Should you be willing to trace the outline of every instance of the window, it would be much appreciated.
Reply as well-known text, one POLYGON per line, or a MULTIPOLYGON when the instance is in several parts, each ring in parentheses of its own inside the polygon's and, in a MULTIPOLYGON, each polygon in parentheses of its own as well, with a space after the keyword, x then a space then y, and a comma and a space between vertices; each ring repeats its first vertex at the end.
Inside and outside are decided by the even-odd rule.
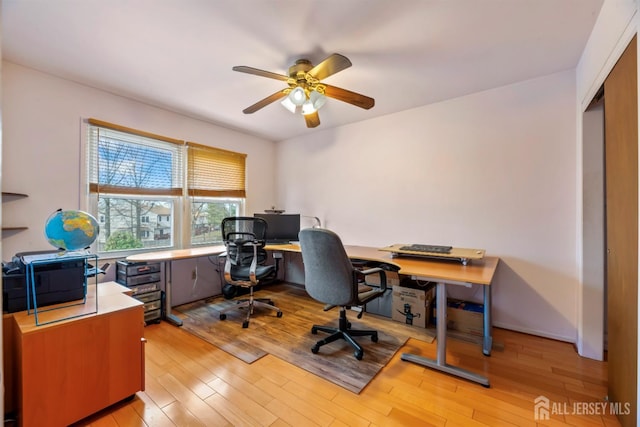
POLYGON ((191 245, 222 241, 220 225, 223 218, 229 216, 236 216, 241 214, 245 192, 245 163, 246 155, 188 142, 188 193, 191 199, 190 207, 191 215, 191 245))
POLYGON ((225 216, 243 214, 245 192, 245 165, 246 155, 193 143, 189 143, 111 124, 89 118, 87 168, 90 210, 100 221, 101 230, 97 242, 97 252, 101 254, 161 248, 170 249, 188 245, 221 243, 219 224, 225 216))

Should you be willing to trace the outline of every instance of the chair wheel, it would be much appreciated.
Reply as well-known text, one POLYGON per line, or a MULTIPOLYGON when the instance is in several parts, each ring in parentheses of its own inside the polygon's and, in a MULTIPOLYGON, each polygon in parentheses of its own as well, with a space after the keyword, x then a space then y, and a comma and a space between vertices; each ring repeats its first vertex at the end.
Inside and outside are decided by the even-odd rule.
POLYGON ((316 335, 318 331, 317 330, 315 327, 312 327, 311 332, 312 334, 316 335))
POLYGON ((221 320, 225 320, 227 316, 225 315, 227 314, 222 313, 219 315, 219 319, 221 320))
POLYGON ((311 350, 313 354, 317 354, 319 351, 319 346, 315 345, 315 346, 311 348, 311 350))
POLYGON ((347 322, 347 329, 351 329, 352 325, 351 322, 347 322))
POLYGON ((243 320, 242 327, 243 328, 248 328, 249 324, 249 321, 245 320, 244 322, 243 320))
POLYGON ((372 342, 377 343, 378 341, 378 335, 376 334, 372 335, 371 338, 372 342))
POLYGON ((282 311, 278 311, 280 312, 277 312, 277 317, 280 318, 281 318, 283 314, 282 311))
POLYGON ((363 351, 360 351, 358 350, 354 352, 354 355, 357 360, 362 360, 363 356, 363 351))

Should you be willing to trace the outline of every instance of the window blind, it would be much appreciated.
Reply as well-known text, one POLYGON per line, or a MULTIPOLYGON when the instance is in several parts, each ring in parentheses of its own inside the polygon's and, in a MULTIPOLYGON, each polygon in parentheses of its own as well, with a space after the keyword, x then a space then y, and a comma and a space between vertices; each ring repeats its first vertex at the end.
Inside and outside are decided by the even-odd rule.
POLYGON ((235 197, 242 198, 246 197, 245 176, 246 154, 215 148, 187 141, 188 151, 188 195, 195 197, 235 197))
POLYGON ((181 196, 184 187, 183 142, 181 141, 111 124, 94 119, 89 119, 89 162, 93 162, 89 168, 89 191, 93 193, 114 193, 128 195, 160 195, 181 196))

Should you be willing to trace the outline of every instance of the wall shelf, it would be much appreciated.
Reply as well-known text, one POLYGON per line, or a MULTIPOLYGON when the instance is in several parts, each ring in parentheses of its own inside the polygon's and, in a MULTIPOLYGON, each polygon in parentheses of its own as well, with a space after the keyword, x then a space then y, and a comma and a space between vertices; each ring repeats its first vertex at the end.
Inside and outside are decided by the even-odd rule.
MULTIPOLYGON (((14 200, 28 197, 27 194, 12 192, 6 192, 2 191, 2 203, 14 200)), ((2 226, 2 231, 8 231, 13 232, 26 230, 29 228, 25 226, 2 226)))
POLYGON ((4 192, 3 190, 2 194, 3 202, 5 198, 9 199, 18 198, 24 198, 29 196, 27 194, 11 192, 4 192))

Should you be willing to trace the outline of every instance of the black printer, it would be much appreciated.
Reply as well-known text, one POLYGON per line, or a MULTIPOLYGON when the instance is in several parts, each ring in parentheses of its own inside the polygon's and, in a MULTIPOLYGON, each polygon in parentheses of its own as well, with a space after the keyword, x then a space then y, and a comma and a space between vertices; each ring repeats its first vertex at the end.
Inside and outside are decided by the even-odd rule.
MULTIPOLYGON (((33 268, 36 302, 38 307, 82 299, 85 295, 85 278, 86 260, 75 258, 55 260, 49 263, 45 262, 34 264, 33 268)), ((23 261, 24 257, 52 253, 56 253, 60 251, 41 251, 39 252, 27 252, 16 254, 11 262, 3 263, 3 279, 2 283, 3 297, 3 311, 9 313, 27 310, 27 268, 23 261)), ((30 307, 33 309, 33 302, 30 307)))

